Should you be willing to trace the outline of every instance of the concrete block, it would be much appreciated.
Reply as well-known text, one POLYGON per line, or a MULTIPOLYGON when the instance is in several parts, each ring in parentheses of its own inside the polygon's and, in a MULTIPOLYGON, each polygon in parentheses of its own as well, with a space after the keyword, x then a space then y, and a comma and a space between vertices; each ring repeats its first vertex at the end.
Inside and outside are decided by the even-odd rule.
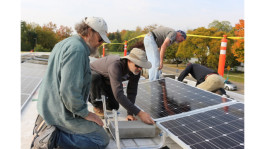
MULTIPOLYGON (((155 137, 156 128, 155 125, 150 125, 146 124, 141 121, 120 121, 118 122, 119 130, 119 134, 120 138, 146 138, 155 137)), ((111 123, 109 127, 111 132, 115 135, 115 130, 114 121, 110 121, 110 123, 111 123)))

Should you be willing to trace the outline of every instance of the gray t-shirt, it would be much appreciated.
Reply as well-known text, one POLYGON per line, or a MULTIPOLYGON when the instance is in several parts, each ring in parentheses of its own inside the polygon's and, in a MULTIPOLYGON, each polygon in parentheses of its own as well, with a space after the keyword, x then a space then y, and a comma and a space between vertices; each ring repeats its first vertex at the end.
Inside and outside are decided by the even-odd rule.
POLYGON ((153 33, 156 37, 156 40, 155 38, 158 48, 160 48, 161 47, 164 41, 167 37, 170 39, 170 44, 168 45, 170 45, 176 41, 176 31, 174 29, 166 27, 160 27, 156 29, 155 29, 152 31, 153 33))

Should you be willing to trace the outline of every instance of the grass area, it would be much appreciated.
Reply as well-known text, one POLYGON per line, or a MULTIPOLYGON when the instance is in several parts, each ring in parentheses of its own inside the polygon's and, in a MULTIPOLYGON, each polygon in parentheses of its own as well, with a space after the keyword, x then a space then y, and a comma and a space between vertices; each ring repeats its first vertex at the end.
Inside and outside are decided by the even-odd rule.
MULTIPOLYGON (((228 77, 229 80, 233 82, 245 83, 244 82, 244 72, 229 72, 228 77)), ((227 71, 225 71, 224 73, 224 77, 226 80, 227 76, 227 71)))
POLYGON ((122 57, 124 56, 124 52, 107 52, 107 55, 120 55, 118 56, 122 57))

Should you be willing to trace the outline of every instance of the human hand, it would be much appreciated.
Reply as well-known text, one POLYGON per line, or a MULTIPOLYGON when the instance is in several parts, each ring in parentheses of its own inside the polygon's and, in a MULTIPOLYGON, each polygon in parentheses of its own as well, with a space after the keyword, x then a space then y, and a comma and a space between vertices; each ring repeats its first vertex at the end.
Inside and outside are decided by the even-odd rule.
POLYGON ((105 124, 103 122, 95 113, 89 112, 88 116, 84 118, 87 120, 90 121, 97 123, 99 126, 103 126, 105 124))
POLYGON ((154 124, 155 123, 149 114, 145 112, 141 111, 138 113, 138 115, 143 122, 147 124, 154 124))
POLYGON ((133 121, 137 120, 137 118, 131 115, 128 115, 126 119, 128 121, 133 121))
POLYGON ((158 69, 159 70, 161 70, 163 67, 163 62, 160 61, 160 65, 158 69))

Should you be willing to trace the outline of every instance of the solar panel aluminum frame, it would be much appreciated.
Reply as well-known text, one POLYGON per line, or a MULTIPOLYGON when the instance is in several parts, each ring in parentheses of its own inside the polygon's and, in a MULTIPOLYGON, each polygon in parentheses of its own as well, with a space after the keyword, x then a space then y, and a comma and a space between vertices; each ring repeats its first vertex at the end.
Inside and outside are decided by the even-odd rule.
POLYGON ((174 120, 180 118, 181 118, 192 115, 213 110, 220 108, 227 106, 230 106, 238 103, 242 103, 243 104, 242 102, 232 101, 227 103, 221 104, 222 106, 220 107, 220 105, 213 106, 201 109, 200 108, 200 112, 196 111, 196 112, 191 111, 189 112, 179 114, 173 118, 173 117, 156 122, 157 127, 161 130, 165 132, 168 137, 169 137, 174 141, 179 144, 182 148, 187 149, 191 149, 190 146, 185 143, 180 139, 178 138, 180 137, 176 136, 172 133, 160 123, 171 120, 174 120))
MULTIPOLYGON (((160 118, 154 119, 153 120, 158 122, 165 121, 177 118, 180 116, 184 115, 184 116, 188 115, 195 114, 202 112, 204 112, 204 111, 209 109, 207 109, 208 107, 211 111, 212 108, 219 108, 223 106, 226 106, 234 104, 239 101, 237 101, 235 100, 230 98, 224 97, 222 98, 225 98, 230 100, 232 100, 225 103, 222 103, 215 105, 210 106, 199 109, 193 110, 194 111, 185 112, 178 114, 173 115, 160 118)), ((212 92, 208 91, 198 88, 194 87, 195 88, 203 91, 206 92, 222 97, 221 95, 216 94, 212 92)), ((166 78, 161 78, 163 79, 154 80, 147 82, 137 83, 140 84, 144 84, 157 81, 160 80, 164 79, 166 78)), ((176 81, 183 84, 187 85, 187 84, 171 78, 167 77, 167 79, 172 79, 170 80, 176 81)), ((141 108, 135 104, 135 106, 137 106, 140 110, 144 111, 145 110, 141 108)), ((192 87, 194 86, 190 86, 192 87)))
POLYGON ((221 103, 216 105, 210 106, 204 108, 193 110, 188 112, 184 112, 182 113, 169 116, 153 120, 158 122, 160 123, 166 121, 175 119, 188 116, 195 114, 197 114, 208 111, 219 108, 226 106, 228 106, 238 103, 237 101, 229 101, 231 102, 221 103))
POLYGON ((42 78, 37 85, 29 95, 27 99, 24 103, 21 108, 21 112, 22 111, 31 98, 40 85, 42 81, 42 78))

